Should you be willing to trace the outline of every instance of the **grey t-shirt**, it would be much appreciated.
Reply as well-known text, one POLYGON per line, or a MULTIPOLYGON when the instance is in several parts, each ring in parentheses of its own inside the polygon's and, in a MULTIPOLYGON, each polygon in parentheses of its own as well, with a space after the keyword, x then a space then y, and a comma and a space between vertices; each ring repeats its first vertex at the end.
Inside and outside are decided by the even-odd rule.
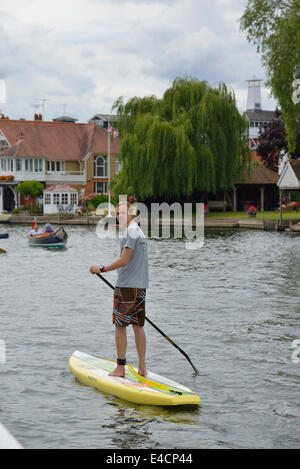
POLYGON ((149 284, 148 271, 148 256, 147 241, 145 235, 136 222, 132 221, 124 232, 121 242, 121 254, 123 249, 127 247, 133 249, 132 255, 127 265, 118 269, 118 273, 116 285, 118 287, 143 288, 148 288, 149 284))

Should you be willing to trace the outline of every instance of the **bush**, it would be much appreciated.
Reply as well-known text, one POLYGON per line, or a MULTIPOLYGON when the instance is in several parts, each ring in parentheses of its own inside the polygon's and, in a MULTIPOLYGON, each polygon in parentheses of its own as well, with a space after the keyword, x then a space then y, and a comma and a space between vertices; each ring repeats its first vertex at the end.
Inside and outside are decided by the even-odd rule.
POLYGON ((17 214, 23 211, 30 211, 30 207, 21 206, 23 207, 15 208, 12 212, 13 214, 17 214))
POLYGON ((38 197, 42 197, 44 188, 43 184, 38 181, 25 181, 18 185, 17 190, 19 193, 25 197, 29 197, 33 198, 38 197))
POLYGON ((300 204, 300 192, 293 192, 291 195, 291 200, 297 202, 299 202, 300 204))
POLYGON ((104 194, 97 194, 99 195, 95 195, 90 201, 94 208, 97 208, 99 204, 106 203, 108 203, 108 195, 104 194))

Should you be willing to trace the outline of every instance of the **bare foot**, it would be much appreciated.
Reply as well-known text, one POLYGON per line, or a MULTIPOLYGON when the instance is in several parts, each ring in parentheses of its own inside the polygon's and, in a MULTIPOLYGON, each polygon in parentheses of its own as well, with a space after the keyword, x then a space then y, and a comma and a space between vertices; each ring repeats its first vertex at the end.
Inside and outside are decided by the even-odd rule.
POLYGON ((120 365, 118 365, 113 372, 109 373, 109 376, 120 377, 125 377, 125 367, 120 365))
POLYGON ((138 374, 139 372, 139 375, 146 377, 148 373, 145 364, 144 366, 140 366, 139 369, 138 374))

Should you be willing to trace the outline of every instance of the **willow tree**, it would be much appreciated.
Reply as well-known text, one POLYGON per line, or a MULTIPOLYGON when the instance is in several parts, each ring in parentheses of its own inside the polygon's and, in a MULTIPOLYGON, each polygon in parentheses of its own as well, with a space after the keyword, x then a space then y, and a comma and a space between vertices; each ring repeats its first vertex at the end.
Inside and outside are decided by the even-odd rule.
POLYGON ((247 142, 248 134, 248 122, 238 113, 233 92, 228 90, 224 84, 220 84, 217 88, 211 87, 205 82, 196 79, 178 78, 164 94, 162 100, 153 96, 141 98, 134 97, 126 103, 120 97, 115 103, 113 109, 117 111, 119 118, 119 134, 121 141, 120 158, 122 168, 118 176, 112 183, 112 190, 121 193, 135 193, 140 199, 161 198, 171 199, 189 196, 198 191, 214 193, 218 190, 229 190, 233 188, 235 178, 239 170, 250 162, 247 142))

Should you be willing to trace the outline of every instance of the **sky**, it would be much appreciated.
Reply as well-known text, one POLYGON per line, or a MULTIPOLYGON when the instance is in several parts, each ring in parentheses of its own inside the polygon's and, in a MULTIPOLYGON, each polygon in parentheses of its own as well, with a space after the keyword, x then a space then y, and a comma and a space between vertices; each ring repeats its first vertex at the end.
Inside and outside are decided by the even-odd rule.
POLYGON ((265 73, 255 46, 248 43, 245 33, 240 31, 239 21, 248 0, 114 0, 110 2, 105 0, 0 0, 0 111, 14 119, 24 118, 32 119, 35 112, 44 113, 45 121, 64 115, 77 118, 79 122, 86 122, 97 113, 111 113, 112 104, 122 95, 126 100, 132 97, 154 95, 160 99, 176 77, 191 76, 215 86, 222 81, 234 90, 238 107, 241 112, 245 111, 247 99, 247 80, 255 76, 262 79, 262 104, 264 109, 274 109, 277 105, 264 83, 265 73))

